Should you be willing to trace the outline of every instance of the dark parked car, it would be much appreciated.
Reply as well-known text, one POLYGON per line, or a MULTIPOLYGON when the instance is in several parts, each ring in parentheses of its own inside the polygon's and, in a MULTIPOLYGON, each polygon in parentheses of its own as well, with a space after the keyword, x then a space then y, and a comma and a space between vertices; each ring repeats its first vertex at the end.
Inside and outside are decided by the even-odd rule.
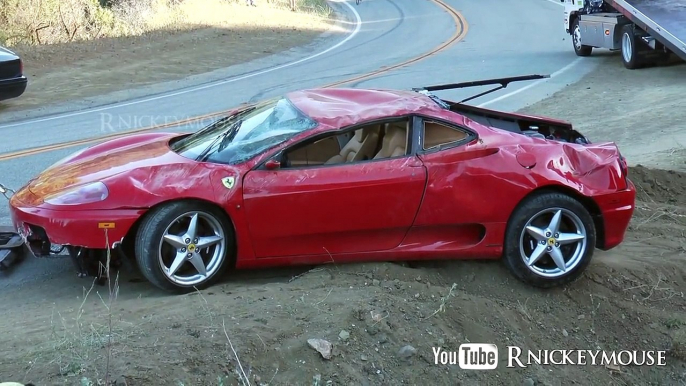
POLYGON ((21 96, 25 91, 27 84, 27 79, 23 73, 23 64, 19 56, 13 52, 1 46, 0 47, 0 101, 21 96))

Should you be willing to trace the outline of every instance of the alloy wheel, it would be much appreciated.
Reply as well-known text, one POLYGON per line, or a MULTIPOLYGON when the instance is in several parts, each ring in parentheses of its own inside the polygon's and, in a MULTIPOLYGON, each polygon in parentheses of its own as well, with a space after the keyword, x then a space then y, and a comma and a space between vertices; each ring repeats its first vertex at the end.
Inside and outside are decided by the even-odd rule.
POLYGON ((202 283, 214 275, 221 266, 223 261, 226 257, 226 237, 220 222, 213 215, 199 211, 191 211, 177 217, 165 230, 159 248, 159 263, 167 279, 175 284, 185 286, 194 286, 202 283))
POLYGON ((570 210, 562 208, 550 208, 539 212, 530 218, 521 232, 519 246, 521 258, 529 269, 537 275, 548 278, 556 278, 562 276, 571 271, 581 262, 588 246, 586 229, 579 217, 570 210))

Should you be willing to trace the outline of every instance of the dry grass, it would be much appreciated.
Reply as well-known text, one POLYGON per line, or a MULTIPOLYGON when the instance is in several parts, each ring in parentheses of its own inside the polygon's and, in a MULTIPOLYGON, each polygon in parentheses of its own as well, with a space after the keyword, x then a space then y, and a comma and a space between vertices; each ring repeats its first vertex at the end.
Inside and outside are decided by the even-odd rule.
POLYGON ((430 315, 425 318, 426 319, 430 318, 439 313, 444 312, 445 312, 447 304, 447 303, 450 298, 455 296, 453 292, 457 288, 457 284, 453 283, 449 290, 448 294, 445 296, 441 298, 441 302, 438 309, 437 309, 430 315))
MULTIPOLYGON (((33 377, 34 371, 44 367, 52 370, 61 378, 72 380, 78 379, 80 385, 113 385, 113 372, 112 359, 129 350, 127 344, 139 332, 134 324, 122 321, 114 309, 119 295, 119 275, 110 276, 111 251, 108 247, 106 262, 99 267, 102 276, 110 278, 105 287, 96 286, 97 278, 93 280, 89 288, 84 287, 80 303, 74 311, 65 312, 53 310, 49 320, 49 336, 44 339, 25 356, 14 358, 21 363, 26 363, 24 379, 33 377), (98 301, 93 304, 92 297, 96 297, 98 301), (104 288, 105 294, 99 293, 104 288)), ((106 230, 104 238, 109 242, 106 230)), ((40 385, 45 380, 40 380, 40 385)))
MULTIPOLYGON (((105 295, 100 294, 96 287, 97 277, 91 284, 89 289, 84 288, 82 299, 73 317, 54 311, 50 320, 51 333, 49 339, 42 345, 36 348, 30 357, 20 359, 30 364, 26 369, 25 379, 37 367, 42 366, 56 369, 59 376, 72 381, 78 380, 80 385, 89 386, 119 384, 115 374, 121 373, 122 369, 112 363, 115 358, 126 355, 128 341, 135 341, 138 331, 132 323, 121 324, 122 318, 114 309, 118 298, 120 286, 118 272, 111 276, 111 252, 107 230, 104 235, 108 246, 106 262, 99 267, 102 276, 107 278, 105 295), (102 308, 97 311, 86 305, 93 296, 97 297, 102 308)), ((221 331, 226 340, 236 362, 235 376, 242 386, 251 386, 250 371, 246 371, 242 365, 227 328, 224 316, 219 327, 214 326, 217 313, 196 287, 196 291, 187 296, 198 295, 202 300, 201 307, 205 315, 197 317, 208 320, 209 325, 204 329, 221 331)), ((230 381, 226 375, 217 375, 217 382, 221 386, 230 381)), ((185 386, 180 381, 178 385, 185 386)), ((231 358, 226 359, 231 362, 231 358)))
POLYGON ((306 27, 330 16, 332 11, 325 0, 295 0, 296 13, 291 12, 291 0, 255 0, 256 7, 248 7, 244 0, 61 0, 0 0, 0 44, 7 46, 53 44, 96 39, 106 37, 138 36, 149 32, 163 30, 183 30, 201 27, 239 27, 246 26, 281 27, 285 26, 306 27))
POLYGON ((104 308, 104 312, 96 316, 94 321, 85 326, 82 318, 85 311, 85 305, 95 287, 96 279, 88 290, 84 290, 83 300, 78 310, 73 326, 69 326, 65 318, 58 312, 61 329, 57 329, 54 323, 52 323, 53 346, 51 352, 60 354, 47 364, 54 362, 59 366, 60 374, 64 376, 82 376, 80 384, 87 385, 102 384, 109 385, 111 381, 111 364, 114 343, 125 340, 129 328, 125 328, 120 331, 113 323, 113 309, 119 293, 119 277, 118 272, 113 279, 110 275, 111 253, 107 231, 105 229, 105 238, 108 246, 106 264, 99 266, 103 276, 108 278, 106 299, 96 290, 96 294, 104 308), (97 364, 104 362, 103 368, 99 368, 97 364), (104 354, 104 358, 99 356, 104 354))

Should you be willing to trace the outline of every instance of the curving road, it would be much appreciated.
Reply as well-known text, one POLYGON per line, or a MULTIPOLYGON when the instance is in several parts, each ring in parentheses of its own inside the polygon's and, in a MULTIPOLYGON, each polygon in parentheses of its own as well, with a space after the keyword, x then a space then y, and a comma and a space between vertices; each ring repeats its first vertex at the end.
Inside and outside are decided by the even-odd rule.
MULTIPOLYGON (((517 84, 472 102, 491 108, 515 110, 542 99, 572 83, 594 68, 596 62, 590 58, 578 60, 564 31, 562 7, 556 0, 524 0, 517 2, 490 0, 471 2, 455 0, 365 0, 357 7, 354 2, 332 3, 346 19, 342 24, 350 33, 333 41, 329 36, 302 48, 189 79, 111 95, 88 102, 46 108, 42 110, 0 116, 0 128, 3 138, 0 148, 0 161, 4 171, 1 182, 11 187, 21 186, 30 178, 57 160, 85 146, 87 140, 147 127, 154 123, 164 123, 218 112, 245 102, 275 96, 293 90, 353 80, 339 85, 344 87, 403 88, 487 78, 532 74, 551 74, 552 78, 545 81, 517 84), (49 150, 52 144, 72 143, 55 147, 59 150, 49 150), (27 150, 42 147, 40 151, 27 150)), ((61 259, 29 259, 16 267, 12 274, 0 280, 0 288, 38 280, 72 270, 71 262, 61 259)), ((479 89, 440 93, 454 99, 477 93, 479 89)), ((0 206, 0 225, 9 224, 7 204, 0 206)), ((168 129, 173 131, 199 128, 197 123, 168 129)), ((66 275, 73 285, 82 285, 74 275, 66 275)))

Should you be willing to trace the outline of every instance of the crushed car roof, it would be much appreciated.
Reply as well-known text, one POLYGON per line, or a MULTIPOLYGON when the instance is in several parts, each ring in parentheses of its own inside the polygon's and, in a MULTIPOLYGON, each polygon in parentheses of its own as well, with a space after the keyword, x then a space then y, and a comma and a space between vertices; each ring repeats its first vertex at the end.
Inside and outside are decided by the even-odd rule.
POLYGON ((413 91, 372 89, 332 88, 319 88, 296 91, 289 93, 285 96, 301 111, 319 123, 334 128, 342 128, 362 122, 391 117, 396 117, 428 111, 444 111, 442 107, 438 105, 428 97, 413 91))

